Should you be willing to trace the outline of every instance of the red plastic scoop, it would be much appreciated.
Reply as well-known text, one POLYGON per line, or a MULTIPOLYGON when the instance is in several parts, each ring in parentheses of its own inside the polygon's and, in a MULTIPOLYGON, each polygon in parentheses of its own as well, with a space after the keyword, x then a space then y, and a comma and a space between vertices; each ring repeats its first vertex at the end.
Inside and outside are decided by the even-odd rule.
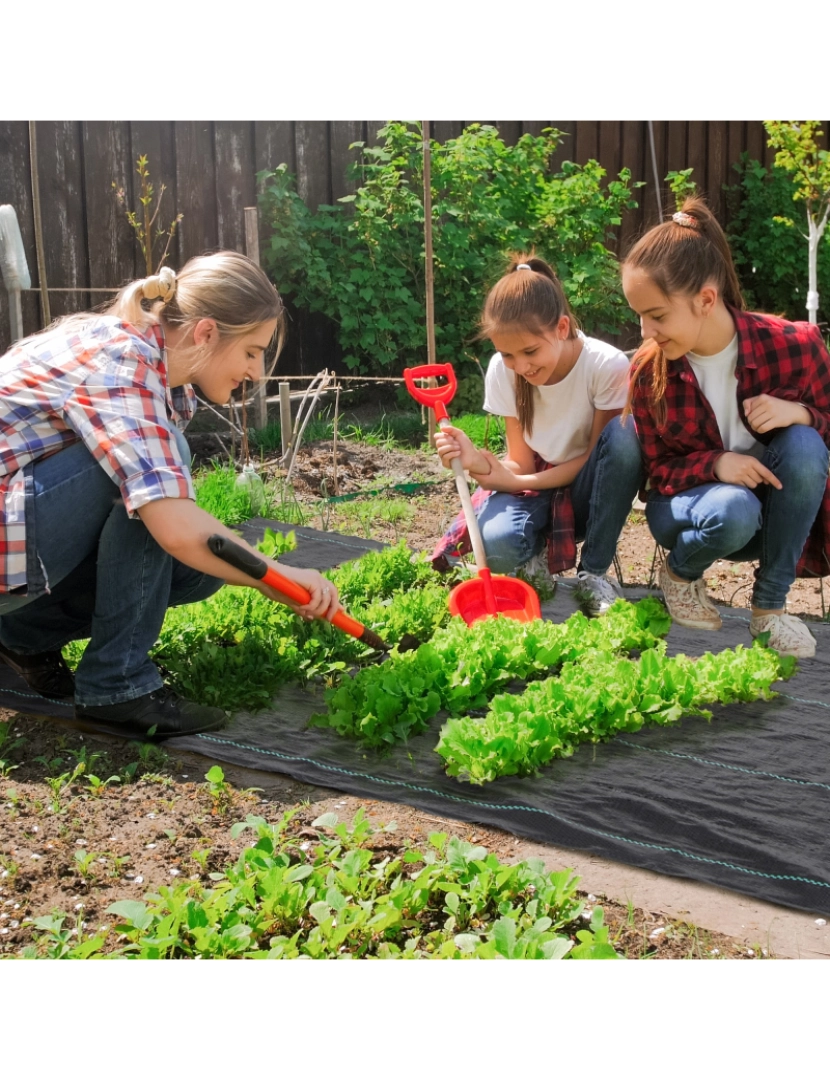
MULTIPOLYGON (((459 458, 454 458, 452 464, 455 480, 473 550, 478 576, 455 587, 450 593, 449 608, 453 615, 460 615, 468 625, 488 616, 501 615, 521 621, 529 621, 541 617, 540 601, 536 591, 528 584, 518 579, 500 575, 493 576, 487 567, 484 547, 466 479, 459 458)), ((445 426, 451 423, 445 406, 454 396, 457 386, 457 380, 451 364, 430 364, 404 369, 404 378, 410 394, 421 404, 434 409, 438 426, 445 426), (417 386, 417 380, 442 377, 448 381, 443 385, 430 387, 417 386)))

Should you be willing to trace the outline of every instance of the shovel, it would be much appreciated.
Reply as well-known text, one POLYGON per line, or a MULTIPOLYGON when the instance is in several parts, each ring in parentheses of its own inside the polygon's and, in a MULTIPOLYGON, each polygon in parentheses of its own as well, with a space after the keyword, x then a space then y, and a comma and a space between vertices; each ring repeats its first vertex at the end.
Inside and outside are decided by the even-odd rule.
MULTIPOLYGON (((449 610, 454 615, 460 615, 468 625, 488 616, 503 615, 524 623, 541 617, 540 601, 536 591, 528 584, 518 579, 500 575, 493 576, 487 566, 483 542, 463 469, 459 458, 454 458, 451 463, 473 550, 478 576, 455 587, 450 593, 449 610)), ((429 364, 404 369, 404 378, 410 394, 421 404, 434 410, 437 424, 443 428, 451 423, 445 406, 453 397, 457 388, 457 381, 452 364, 429 364), (447 383, 443 386, 418 387, 415 380, 446 377, 447 383)))
MULTIPOLYGON (((238 570, 257 580, 261 580, 297 604, 307 604, 312 597, 306 589, 269 566, 265 560, 221 534, 214 534, 208 538, 207 544, 212 553, 238 570)), ((390 648, 377 634, 341 609, 337 611, 331 621, 334 626, 381 653, 387 653, 390 648)), ((412 635, 405 634, 398 644, 399 652, 409 651, 418 647, 422 643, 412 635)))

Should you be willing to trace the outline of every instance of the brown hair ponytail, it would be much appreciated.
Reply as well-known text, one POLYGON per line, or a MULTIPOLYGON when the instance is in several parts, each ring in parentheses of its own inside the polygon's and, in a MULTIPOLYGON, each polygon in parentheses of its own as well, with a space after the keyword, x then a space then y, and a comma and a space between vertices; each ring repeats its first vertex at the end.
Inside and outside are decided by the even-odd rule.
MULTIPOLYGON (((489 338, 506 328, 520 327, 530 333, 541 334, 555 326, 564 314, 570 321, 568 338, 576 338, 578 325, 569 305, 560 281, 549 264, 532 253, 512 253, 507 271, 492 288, 486 298, 480 321, 478 340, 489 338)), ((528 435, 532 434, 535 398, 538 393, 537 389, 521 376, 515 378, 515 390, 518 419, 523 429, 528 435)))
MULTIPOLYGON (((648 231, 631 249, 624 261, 623 266, 643 270, 667 297, 679 294, 695 295, 708 283, 716 284, 720 296, 728 306, 744 310, 745 304, 729 246, 722 228, 702 198, 692 197, 685 200, 681 209, 670 218, 648 231)), ((664 424, 666 419, 665 397, 667 376, 667 362, 663 352, 652 339, 645 341, 632 359, 628 399, 622 417, 630 415, 635 385, 644 369, 651 365, 650 409, 658 425, 664 424)))

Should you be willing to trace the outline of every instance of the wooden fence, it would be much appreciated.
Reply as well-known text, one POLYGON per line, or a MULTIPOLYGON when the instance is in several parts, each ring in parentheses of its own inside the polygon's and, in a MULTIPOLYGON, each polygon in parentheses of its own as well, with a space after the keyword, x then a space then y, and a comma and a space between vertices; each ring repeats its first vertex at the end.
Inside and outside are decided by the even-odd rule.
MULTIPOLYGON (((52 316, 86 308, 103 300, 105 294, 87 291, 118 286, 145 272, 134 234, 117 202, 112 185, 124 189, 129 206, 137 206, 135 160, 146 154, 155 190, 165 185, 161 217, 166 222, 183 213, 169 263, 178 268, 192 255, 218 248, 245 250, 244 207, 257 203, 256 173, 285 162, 297 178, 299 192, 309 206, 329 203, 350 192, 345 167, 357 156, 350 143, 373 140, 382 121, 117 122, 38 121, 35 129, 45 275, 50 291, 50 304, 52 316)), ((566 133, 553 162, 598 160, 612 177, 624 166, 646 184, 638 192, 639 209, 629 212, 620 231, 620 248, 657 220, 658 206, 647 121, 493 121, 507 143, 551 125, 566 133)), ((694 167, 694 177, 721 218, 725 212, 722 185, 735 181, 732 167, 744 151, 768 164, 772 157, 761 121, 653 121, 657 171, 661 184, 668 171, 694 167)), ((34 286, 38 286, 32 187, 30 125, 24 121, 0 121, 0 202, 15 206, 34 286)), ((288 346, 279 366, 285 373, 308 374, 337 363, 338 355, 332 326, 323 318, 293 314, 288 346)), ((42 326, 38 296, 34 292, 24 295, 23 318, 26 333, 42 326)), ((458 135, 469 121, 435 121, 432 135, 441 142, 458 135)), ((10 333, 5 291, 0 288, 0 355, 8 347, 10 333)))

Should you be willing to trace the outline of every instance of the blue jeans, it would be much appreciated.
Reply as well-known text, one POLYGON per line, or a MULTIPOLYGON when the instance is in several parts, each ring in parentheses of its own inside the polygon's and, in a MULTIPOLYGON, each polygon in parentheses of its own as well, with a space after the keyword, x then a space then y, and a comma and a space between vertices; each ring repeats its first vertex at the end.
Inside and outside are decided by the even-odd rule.
MULTIPOLYGON (((139 519, 129 519, 117 487, 82 442, 74 445, 26 469, 27 595, 0 594, 0 642, 11 650, 26 655, 58 650, 71 640, 91 638, 76 672, 76 705, 99 706, 131 700, 161 688, 163 678, 147 655, 157 639, 168 607, 202 600, 216 592, 224 582, 183 565, 161 549, 139 519)), ((186 461, 190 458, 185 439, 177 433, 186 461)))
POLYGON ((668 566, 676 576, 689 581, 698 580, 712 563, 719 559, 759 562, 752 598, 754 607, 775 610, 783 607, 796 573, 796 567, 813 523, 819 511, 828 477, 828 450, 816 429, 793 426, 779 430, 766 448, 761 460, 782 483, 781 491, 765 483, 753 490, 737 485, 722 483, 703 484, 671 497, 650 492, 646 509, 647 522, 657 543, 669 550, 668 566))
MULTIPOLYGON (((615 416, 604 428, 588 460, 569 487, 574 511, 577 541, 584 540, 579 568, 593 574, 605 574, 613 561, 618 539, 638 491, 644 482, 642 457, 639 443, 631 417, 623 424, 615 416)), ((493 572, 509 574, 543 549, 550 520, 550 506, 555 488, 533 496, 494 492, 478 514, 488 565, 493 572)))

